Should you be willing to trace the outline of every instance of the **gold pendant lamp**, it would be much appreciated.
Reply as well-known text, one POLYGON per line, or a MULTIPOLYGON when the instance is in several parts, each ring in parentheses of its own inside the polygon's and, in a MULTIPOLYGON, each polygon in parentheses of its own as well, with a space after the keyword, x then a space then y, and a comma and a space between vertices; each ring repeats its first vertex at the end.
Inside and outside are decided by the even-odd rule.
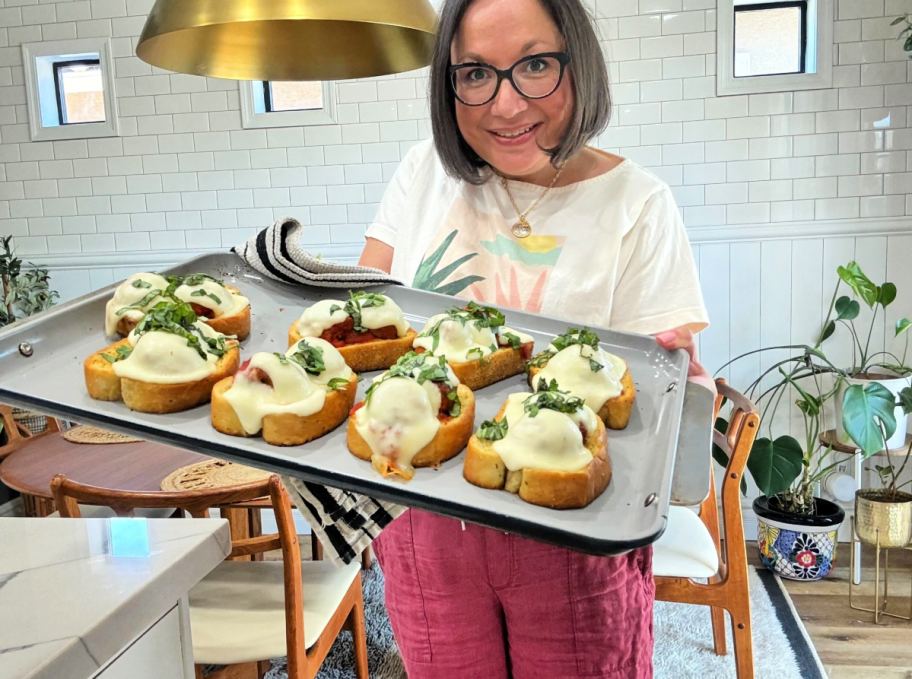
POLYGON ((437 17, 428 0, 157 0, 146 22, 136 49, 137 57, 154 66, 172 71, 227 79, 285 81, 351 79, 391 74, 423 67, 430 63, 437 17))

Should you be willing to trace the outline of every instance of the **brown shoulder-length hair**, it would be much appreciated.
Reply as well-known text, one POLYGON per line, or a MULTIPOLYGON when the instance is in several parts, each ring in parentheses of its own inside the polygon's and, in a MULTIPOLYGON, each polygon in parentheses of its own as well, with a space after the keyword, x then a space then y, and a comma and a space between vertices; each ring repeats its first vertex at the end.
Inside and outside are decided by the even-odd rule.
MULTIPOLYGON (((611 106, 608 75, 604 58, 590 16, 580 0, 538 0, 550 15, 564 40, 566 50, 572 57, 568 67, 572 72, 574 104, 570 120, 556 147, 542 150, 551 156, 551 164, 558 166, 571 157, 607 127, 610 118, 611 106)), ((488 165, 466 142, 459 130, 455 113, 455 97, 449 81, 450 48, 466 12, 474 0, 446 0, 441 10, 429 80, 429 103, 433 135, 438 154, 448 174, 472 184, 482 184, 489 176, 488 165)))

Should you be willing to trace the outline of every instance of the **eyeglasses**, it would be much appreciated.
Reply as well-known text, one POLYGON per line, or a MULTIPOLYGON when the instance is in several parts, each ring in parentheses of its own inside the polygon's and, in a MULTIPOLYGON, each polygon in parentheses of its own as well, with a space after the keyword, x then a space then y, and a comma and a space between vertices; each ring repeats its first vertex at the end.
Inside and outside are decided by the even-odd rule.
POLYGON ((530 55, 521 59, 508 69, 500 70, 488 64, 471 62, 449 66, 450 84, 457 99, 462 103, 469 106, 481 106, 494 99, 503 80, 508 79, 518 93, 529 99, 542 99, 554 93, 561 83, 565 68, 570 61, 570 55, 565 52, 554 52, 530 55))

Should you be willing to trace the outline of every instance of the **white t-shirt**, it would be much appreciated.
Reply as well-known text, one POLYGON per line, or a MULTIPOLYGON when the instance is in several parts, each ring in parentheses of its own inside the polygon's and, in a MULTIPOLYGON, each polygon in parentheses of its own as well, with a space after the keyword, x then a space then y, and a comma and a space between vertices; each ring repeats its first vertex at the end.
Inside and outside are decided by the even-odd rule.
MULTIPOLYGON (((661 180, 628 160, 602 175, 553 190, 527 217, 534 233, 523 240, 512 235, 511 226, 517 221, 516 212, 498 179, 476 186, 455 180, 446 174, 431 139, 414 146, 400 164, 387 189, 375 220, 365 234, 394 247, 391 274, 412 287, 456 295, 482 303, 563 318, 572 322, 652 335, 687 324, 697 332, 709 324, 687 235, 670 189, 661 180)), ((527 209, 543 191, 542 187, 511 180, 510 189, 521 211, 527 209)))

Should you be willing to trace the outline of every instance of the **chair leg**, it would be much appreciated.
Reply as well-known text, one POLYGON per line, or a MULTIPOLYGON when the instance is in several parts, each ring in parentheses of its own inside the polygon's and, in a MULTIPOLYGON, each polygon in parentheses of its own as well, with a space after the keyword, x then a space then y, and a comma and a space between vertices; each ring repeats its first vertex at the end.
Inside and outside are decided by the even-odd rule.
POLYGON ((749 603, 745 606, 740 607, 740 612, 736 613, 730 611, 731 615, 733 640, 737 679, 754 679, 752 636, 749 603))
POLYGON ((195 679, 203 679, 203 666, 198 664, 194 664, 195 675, 195 679))
POLYGON ((349 614, 348 621, 351 630, 355 660, 355 674, 357 679, 369 679, 365 621, 364 616, 364 608, 360 577, 352 585, 358 589, 355 593, 353 605, 349 614))
POLYGON ((362 567, 363 570, 369 570, 372 566, 372 554, 370 546, 367 546, 363 551, 361 555, 362 567))
POLYGON ((314 533, 311 533, 311 545, 312 561, 323 561, 323 547, 319 540, 314 533))
POLYGON ((271 660, 262 660, 257 663, 257 679, 263 679, 264 675, 271 669, 272 665, 271 660))
POLYGON ((716 607, 710 607, 713 637, 715 655, 723 656, 727 654, 725 624, 725 614, 724 609, 716 607))

